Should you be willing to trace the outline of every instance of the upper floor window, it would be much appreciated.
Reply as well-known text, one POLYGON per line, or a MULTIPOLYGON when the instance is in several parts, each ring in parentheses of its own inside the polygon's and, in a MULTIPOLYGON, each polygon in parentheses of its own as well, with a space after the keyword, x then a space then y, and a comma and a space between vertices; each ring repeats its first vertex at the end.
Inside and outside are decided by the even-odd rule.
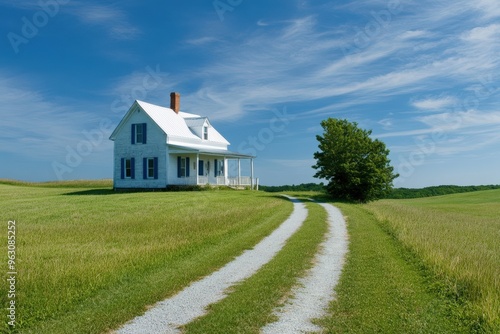
POLYGON ((147 124, 145 123, 140 123, 136 124, 132 124, 131 135, 131 143, 134 144, 146 144, 147 138, 147 131, 146 133, 147 128, 147 124))
POLYGON ((203 129, 203 138, 204 140, 208 140, 208 126, 204 126, 203 129))

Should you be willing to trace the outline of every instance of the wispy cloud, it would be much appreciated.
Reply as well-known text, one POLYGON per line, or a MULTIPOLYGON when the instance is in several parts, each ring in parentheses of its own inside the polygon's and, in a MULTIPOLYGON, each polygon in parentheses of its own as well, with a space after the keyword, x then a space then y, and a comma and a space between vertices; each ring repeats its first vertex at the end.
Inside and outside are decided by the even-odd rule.
MULTIPOLYGON (((496 92, 494 87, 484 87, 484 81, 499 84, 495 73, 500 73, 498 24, 491 22, 492 15, 487 15, 486 7, 494 2, 484 1, 481 6, 469 1, 447 2, 428 2, 423 3, 405 2, 405 10, 393 18, 388 26, 380 26, 379 33, 353 52, 345 52, 345 46, 353 46, 356 36, 373 17, 355 27, 349 35, 349 27, 340 25, 325 31, 321 16, 308 16, 282 23, 282 28, 273 23, 272 29, 265 26, 236 45, 225 46, 220 49, 220 60, 202 68, 204 75, 198 78, 203 84, 188 103, 195 109, 217 110, 210 116, 231 121, 253 114, 255 108, 264 110, 271 105, 308 101, 316 108, 303 110, 294 118, 303 121, 316 120, 317 124, 325 117, 347 117, 362 124, 376 127, 375 137, 387 140, 393 154, 410 154, 417 149, 415 142, 419 138, 434 141, 435 149, 426 161, 441 159, 456 155, 475 154, 500 144, 498 112, 488 108, 496 92), (419 112, 416 116, 405 107, 401 110, 390 109, 394 115, 379 111, 392 106, 390 102, 401 106, 402 99, 419 112), (434 139, 438 133, 445 133, 444 138, 434 139), (481 92, 483 97, 477 98, 477 92, 481 92)), ((363 8, 365 1, 357 6, 369 14, 371 10, 384 10, 388 1, 371 1, 369 9, 363 8)), ((285 161, 287 165, 293 164, 300 168, 301 162, 285 161)))
POLYGON ((141 31, 131 23, 124 11, 118 8, 117 6, 109 5, 81 3, 74 3, 71 7, 71 13, 77 17, 82 22, 89 25, 101 27, 106 30, 110 37, 121 40, 136 39, 141 33, 141 31))
POLYGON ((424 116, 416 117, 415 120, 419 124, 417 129, 413 129, 401 131, 390 132, 379 134, 375 137, 380 138, 403 137, 412 137, 416 138, 419 136, 431 134, 442 134, 460 136, 466 134, 471 141, 473 137, 486 135, 490 137, 492 133, 497 133, 500 128, 500 111, 484 111, 470 110, 462 112, 446 112, 424 116))
POLYGON ((269 25, 269 23, 268 23, 263 20, 259 20, 257 23, 258 26, 264 27, 269 25))
POLYGON ((471 3, 471 5, 475 7, 480 11, 481 11, 484 17, 484 18, 489 19, 500 17, 500 6, 498 5, 498 1, 494 0, 478 0, 471 3))
POLYGON ((500 24, 492 24, 488 26, 484 26, 473 28, 472 30, 468 31, 462 35, 462 38, 467 41, 474 42, 496 42, 500 33, 500 24))
POLYGON ((204 36, 206 37, 202 37, 194 39, 187 40, 186 43, 191 45, 198 46, 203 46, 217 41, 218 39, 214 37, 210 36, 204 36))
POLYGON ((87 128, 89 131, 99 126, 100 117, 93 113, 77 106, 47 99, 42 92, 30 88, 28 81, 24 78, 15 78, 0 73, 0 99, 7 108, 2 108, 2 121, 0 125, 0 151, 14 153, 25 157, 45 159, 55 159, 66 154, 65 146, 74 144, 85 138, 81 130, 87 128))
POLYGON ((430 98, 419 100, 415 100, 411 102, 411 105, 421 110, 428 111, 439 111, 452 106, 457 103, 457 99, 455 97, 447 96, 435 98, 430 98))
MULTIPOLYGON (((140 100, 168 106, 170 98, 169 92, 174 90, 178 83, 169 73, 164 71, 158 64, 154 66, 147 66, 142 70, 138 70, 123 76, 118 77, 113 80, 108 88, 101 91, 101 95, 105 96, 111 102, 108 109, 112 118, 118 121, 126 112, 135 100, 140 100)), ((180 107, 183 108, 183 103, 180 107)))
POLYGON ((461 112, 448 112, 418 117, 417 120, 433 128, 437 128, 445 130, 456 130, 470 127, 487 126, 487 127, 500 125, 500 112, 496 111, 489 112, 473 110, 461 112))
MULTIPOLYGON (((393 17, 388 27, 381 27, 380 35, 368 41, 367 46, 350 55, 342 54, 342 46, 354 39, 355 35, 345 35, 345 27, 333 28, 330 32, 321 29, 321 16, 307 16, 284 22, 281 30, 260 30, 235 44, 220 47, 221 59, 203 68, 199 79, 204 84, 190 101, 194 106, 216 111, 211 117, 233 119, 245 116, 254 110, 256 102, 261 106, 305 100, 329 100, 326 105, 332 105, 331 99, 341 97, 343 105, 348 98, 352 107, 365 104, 364 100, 374 102, 388 97, 427 91, 446 91, 451 84, 457 87, 470 85, 477 81, 478 73, 500 67, 494 52, 500 51, 492 40, 498 32, 495 24, 484 24, 482 17, 484 6, 479 7, 465 1, 444 5, 428 2, 410 14, 405 13, 393 17), (472 12, 478 13, 463 20, 462 15, 472 12), (455 30, 439 32, 446 25, 455 30), (452 25, 459 17, 461 26, 452 25)), ((453 97, 439 96, 414 100, 413 106, 422 110, 435 110, 448 107, 455 102, 453 97)), ((387 5, 386 1, 370 1, 369 7, 384 9, 387 5)), ((362 2, 361 9, 368 3, 362 2)), ((487 1, 482 5, 492 4, 487 1)))
MULTIPOLYGON (((125 11, 116 5, 110 4, 94 3, 90 1, 84 2, 73 0, 57 7, 59 12, 75 16, 79 21, 87 25, 102 28, 112 39, 124 40, 135 39, 141 35, 141 30, 130 21, 125 11)), ((0 0, 0 6, 5 6, 30 11, 40 11, 44 9, 40 6, 46 2, 42 1, 18 1, 0 0)))
MULTIPOLYGON (((189 94, 183 93, 182 109, 207 114, 213 119, 232 121, 244 118, 256 119, 255 115, 283 105, 297 104, 294 117, 310 128, 324 117, 346 113, 353 119, 362 119, 378 128, 379 138, 409 139, 430 134, 437 128, 444 129, 454 140, 467 131, 471 145, 465 145, 465 140, 447 142, 448 152, 456 145, 455 151, 480 147, 480 141, 491 143, 494 131, 500 127, 500 114, 486 102, 494 95, 493 90, 473 104, 473 108, 461 108, 459 112, 449 110, 457 104, 463 104, 467 96, 482 88, 481 77, 500 73, 500 26, 495 19, 500 16, 498 0, 416 1, 402 1, 402 9, 386 23, 380 23, 371 13, 387 10, 388 0, 350 2, 345 5, 323 4, 319 11, 311 1, 289 19, 254 18, 244 32, 236 34, 230 19, 207 29, 207 21, 200 20, 198 33, 194 32, 196 24, 192 25, 180 47, 208 55, 195 68, 189 68, 183 73, 162 74, 161 84, 150 90, 141 90, 147 71, 143 69, 114 79, 109 89, 100 93, 113 99, 127 96, 128 103, 137 98, 168 105, 168 92, 179 87, 198 87, 189 94), (334 22, 322 13, 328 9, 340 17, 355 17, 351 26, 334 22), (401 122, 401 114, 409 108, 420 111, 401 122), (383 110, 403 105, 406 110, 383 110)), ((25 84, 22 80, 0 75, 0 99, 9 106, 0 127, 1 136, 15 138, 16 146, 3 145, 1 149, 37 154, 37 144, 64 150, 60 143, 80 137, 81 122, 88 123, 93 114, 79 107, 49 99, 40 91, 25 84), (37 110, 36 118, 30 118, 30 110, 37 110)), ((60 12, 75 17, 87 28, 92 28, 113 39, 124 40, 136 39, 143 33, 130 15, 118 4, 72 1, 60 12)), ((28 10, 38 10, 36 2, 0 0, 0 4, 28 10)), ((498 77, 491 80, 498 83, 498 77)))
POLYGON ((0 6, 7 7, 15 8, 25 10, 36 10, 40 9, 40 7, 38 3, 34 1, 16 1, 4 0, 0 0, 0 6))

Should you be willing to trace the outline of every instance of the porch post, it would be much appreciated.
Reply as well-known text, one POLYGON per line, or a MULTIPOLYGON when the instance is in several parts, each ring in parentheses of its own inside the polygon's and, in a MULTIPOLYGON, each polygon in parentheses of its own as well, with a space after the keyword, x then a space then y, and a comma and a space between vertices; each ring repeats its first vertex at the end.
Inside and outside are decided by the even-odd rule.
POLYGON ((224 178, 224 185, 228 186, 227 174, 228 176, 228 167, 227 163, 228 161, 226 156, 224 156, 223 174, 224 178))
POLYGON ((199 183, 199 169, 198 171, 199 167, 199 153, 197 153, 196 160, 196 166, 195 164, 196 168, 195 170, 196 176, 196 187, 199 183))
POLYGON ((253 158, 250 159, 251 167, 250 165, 251 169, 251 190, 253 190, 254 186, 254 169, 253 158))
POLYGON ((241 181, 241 169, 240 158, 238 158, 238 186, 240 185, 241 181))

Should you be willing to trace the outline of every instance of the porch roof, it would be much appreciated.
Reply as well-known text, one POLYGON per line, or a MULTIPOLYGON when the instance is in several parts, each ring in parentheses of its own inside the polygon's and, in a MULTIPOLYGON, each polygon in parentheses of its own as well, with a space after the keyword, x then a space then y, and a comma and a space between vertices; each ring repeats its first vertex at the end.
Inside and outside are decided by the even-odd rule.
POLYGON ((169 153, 180 154, 200 154, 216 156, 223 156, 226 158, 230 158, 236 159, 240 158, 247 159, 251 159, 256 158, 255 156, 243 154, 241 153, 229 151, 228 150, 205 148, 196 148, 179 146, 169 145, 169 153))

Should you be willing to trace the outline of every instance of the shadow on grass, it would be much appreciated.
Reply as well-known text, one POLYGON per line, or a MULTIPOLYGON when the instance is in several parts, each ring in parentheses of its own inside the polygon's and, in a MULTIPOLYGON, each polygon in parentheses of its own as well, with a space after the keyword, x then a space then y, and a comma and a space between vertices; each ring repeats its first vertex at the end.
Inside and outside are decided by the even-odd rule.
POLYGON ((358 201, 351 201, 344 199, 335 198, 326 193, 314 192, 302 192, 298 191, 300 192, 285 192, 284 194, 294 197, 295 197, 301 200, 312 200, 316 202, 323 203, 334 203, 355 204, 364 204, 358 201))
POLYGON ((100 195, 115 195, 124 194, 139 193, 162 192, 175 192, 178 190, 168 190, 164 188, 154 189, 118 189, 118 190, 106 188, 100 189, 93 189, 78 191, 71 192, 63 194, 65 196, 71 196, 100 195))
MULTIPOLYGON (((319 202, 333 202, 332 198, 325 194, 321 194, 316 192, 305 192, 301 191, 297 192, 289 191, 284 192, 264 192, 268 194, 271 193, 274 195, 259 195, 263 197, 268 197, 289 201, 289 199, 285 196, 288 196, 296 198, 300 201, 306 201, 311 200, 319 202)), ((338 202, 340 201, 335 201, 338 202)))
POLYGON ((76 191, 62 194, 65 196, 82 195, 108 195, 117 194, 121 192, 117 192, 112 189, 90 189, 92 190, 88 190, 76 191))
POLYGON ((69 192, 63 194, 64 196, 83 195, 105 195, 122 194, 139 193, 162 192, 168 192, 172 193, 179 192, 205 192, 228 191, 237 191, 228 187, 215 187, 193 186, 168 186, 164 188, 120 188, 116 189, 110 188, 100 188, 69 192))

